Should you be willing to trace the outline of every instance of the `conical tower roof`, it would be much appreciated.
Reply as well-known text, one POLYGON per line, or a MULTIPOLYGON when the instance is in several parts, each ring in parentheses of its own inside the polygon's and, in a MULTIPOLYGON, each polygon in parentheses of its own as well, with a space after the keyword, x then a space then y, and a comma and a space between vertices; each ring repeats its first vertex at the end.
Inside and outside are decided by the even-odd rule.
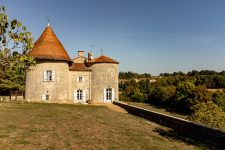
POLYGON ((47 26, 44 31, 35 43, 33 49, 31 50, 29 54, 34 57, 38 59, 43 59, 58 60, 62 60, 71 61, 71 60, 69 56, 61 43, 55 34, 50 26, 47 26))

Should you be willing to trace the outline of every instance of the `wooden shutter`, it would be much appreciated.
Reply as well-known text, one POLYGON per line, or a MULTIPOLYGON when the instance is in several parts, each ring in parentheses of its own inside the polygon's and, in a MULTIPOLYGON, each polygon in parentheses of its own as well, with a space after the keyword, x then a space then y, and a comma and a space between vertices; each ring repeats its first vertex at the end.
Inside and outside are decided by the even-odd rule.
POLYGON ((77 77, 77 83, 79 83, 79 77, 77 77))
POLYGON ((86 90, 83 90, 83 101, 86 102, 86 90))
POLYGON ((115 97, 115 91, 113 87, 112 89, 112 101, 114 101, 115 97))
POLYGON ((52 81, 56 80, 55 79, 55 72, 56 71, 52 70, 52 81))
POLYGON ((83 76, 82 79, 83 84, 85 79, 83 76))
POLYGON ((46 100, 46 95, 42 95, 41 98, 42 100, 46 100))
POLYGON ((105 103, 106 101, 106 89, 104 89, 103 95, 103 99, 105 103))
POLYGON ((74 100, 77 101, 77 90, 74 90, 74 100))
POLYGON ((47 81, 47 72, 48 71, 44 70, 43 75, 43 81, 47 81))

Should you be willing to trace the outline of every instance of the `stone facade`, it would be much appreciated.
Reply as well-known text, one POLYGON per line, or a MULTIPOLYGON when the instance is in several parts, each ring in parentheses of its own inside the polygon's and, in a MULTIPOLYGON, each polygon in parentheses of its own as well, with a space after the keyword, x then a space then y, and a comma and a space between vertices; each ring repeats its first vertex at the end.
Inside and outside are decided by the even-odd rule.
POLYGON ((118 66, 117 64, 103 63, 98 63, 96 64, 95 64, 90 67, 92 71, 92 78, 91 76, 92 82, 91 86, 92 92, 92 99, 94 102, 101 103, 102 101, 103 100, 106 104, 107 102, 108 101, 104 100, 104 90, 108 88, 112 88, 114 92, 113 91, 114 100, 118 100, 118 66))
POLYGON ((69 87, 68 88, 69 80, 69 67, 68 62, 64 61, 44 60, 39 60, 34 68, 29 69, 26 74, 26 85, 25 96, 26 100, 31 101, 39 101, 44 99, 43 96, 45 95, 49 95, 49 100, 55 101, 59 100, 63 102, 67 102, 69 97, 68 93, 69 87), (53 81, 44 81, 44 72, 47 70, 51 70, 55 73, 53 81))
POLYGON ((118 64, 104 63, 97 63, 90 66, 90 70, 86 71, 70 71, 68 62, 64 61, 46 60, 39 60, 35 67, 28 70, 26 76, 26 91, 25 96, 26 100, 31 101, 57 102, 68 103, 76 103, 80 102, 85 103, 88 99, 93 103, 110 103, 114 100, 118 100, 118 64), (54 73, 54 81, 44 81, 44 72, 47 70, 52 70, 54 73), (108 88, 112 88, 112 99, 106 101, 105 97, 106 97, 104 90, 108 88), (77 94, 76 90, 82 90, 82 100, 79 100, 76 98, 77 94), (43 96, 48 95, 48 100, 43 96), (79 77, 81 80, 83 81, 79 81, 79 77))
POLYGON ((70 80, 69 83, 69 99, 72 103, 76 103, 80 101, 74 98, 75 95, 76 97, 75 91, 78 90, 82 90, 84 94, 83 96, 83 100, 80 102, 86 102, 86 101, 91 99, 91 71, 69 71, 70 80), (82 81, 79 81, 80 76, 82 79, 82 81))
POLYGON ((106 56, 101 56, 93 59, 93 53, 91 52, 88 53, 88 59, 84 55, 84 51, 78 51, 78 56, 71 60, 65 49, 55 34, 50 26, 48 26, 41 35, 34 45, 34 48, 30 51, 30 55, 36 58, 37 62, 36 66, 27 70, 26 77, 26 82, 25 99, 29 101, 55 102, 70 103, 83 103, 87 102, 96 103, 111 103, 115 100, 118 100, 118 62, 106 56))

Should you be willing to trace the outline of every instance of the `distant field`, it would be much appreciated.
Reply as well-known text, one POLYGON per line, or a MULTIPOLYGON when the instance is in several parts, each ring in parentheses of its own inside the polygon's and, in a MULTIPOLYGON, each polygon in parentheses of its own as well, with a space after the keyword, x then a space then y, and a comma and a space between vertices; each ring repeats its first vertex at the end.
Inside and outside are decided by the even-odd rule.
POLYGON ((116 112, 103 106, 83 105, 48 104, 32 103, 27 103, 23 105, 16 103, 0 103, 0 149, 69 149, 116 149, 114 150, 125 149, 134 150, 141 149, 163 150, 172 149, 170 150, 179 149, 186 149, 186 150, 207 148, 191 145, 194 143, 176 135, 169 129, 155 124, 143 119, 127 114, 116 112))

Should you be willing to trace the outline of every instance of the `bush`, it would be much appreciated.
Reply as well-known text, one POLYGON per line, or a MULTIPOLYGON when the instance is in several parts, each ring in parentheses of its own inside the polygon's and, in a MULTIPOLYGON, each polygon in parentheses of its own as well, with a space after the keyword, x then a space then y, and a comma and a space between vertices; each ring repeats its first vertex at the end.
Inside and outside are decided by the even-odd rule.
POLYGON ((201 123, 202 123, 208 126, 217 128, 224 129, 225 131, 225 114, 220 107, 219 107, 214 103, 211 101, 207 102, 200 103, 198 104, 193 107, 194 112, 192 116, 188 119, 201 123))
POLYGON ((225 93, 220 91, 216 91, 218 92, 213 93, 212 100, 213 98, 213 102, 223 109, 224 112, 225 110, 225 93))

